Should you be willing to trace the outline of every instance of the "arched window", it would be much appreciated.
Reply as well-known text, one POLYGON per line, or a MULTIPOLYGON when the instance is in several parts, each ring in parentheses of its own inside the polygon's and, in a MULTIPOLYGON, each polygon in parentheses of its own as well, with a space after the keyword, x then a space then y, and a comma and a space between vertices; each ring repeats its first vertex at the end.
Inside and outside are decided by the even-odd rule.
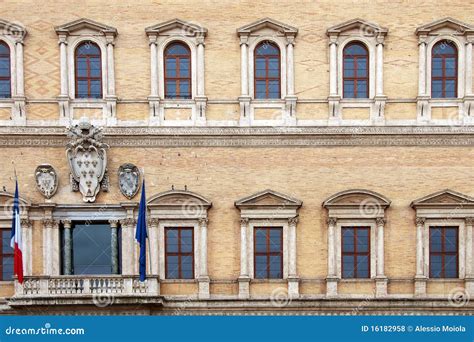
POLYGON ((178 99, 191 99, 191 53, 189 48, 185 43, 175 42, 167 46, 164 52, 164 70, 165 98, 178 99))
POLYGON ((281 83, 280 60, 280 50, 276 44, 268 42, 261 42, 255 49, 254 55, 255 91, 255 99, 277 99, 281 98, 281 83))
POLYGON ((11 75, 10 54, 10 50, 8 46, 5 42, 0 42, 0 98, 11 98, 11 75))
POLYGON ((81 44, 76 48, 75 55, 75 92, 76 98, 102 98, 102 81, 101 58, 100 48, 94 43, 89 41, 81 44))
POLYGON ((369 98, 369 54, 365 45, 359 42, 355 42, 347 45, 343 51, 343 98, 369 98))
POLYGON ((453 98, 457 97, 457 62, 458 56, 457 49, 453 43, 448 41, 440 41, 433 46, 432 53, 432 69, 431 86, 432 98, 453 98))

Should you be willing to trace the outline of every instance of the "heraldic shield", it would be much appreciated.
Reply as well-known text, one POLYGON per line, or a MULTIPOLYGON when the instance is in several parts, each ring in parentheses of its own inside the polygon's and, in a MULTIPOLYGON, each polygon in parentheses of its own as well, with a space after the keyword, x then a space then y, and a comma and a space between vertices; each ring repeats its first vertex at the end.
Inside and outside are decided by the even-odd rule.
POLYGON ((84 202, 94 202, 100 189, 108 192, 107 159, 107 151, 108 145, 102 142, 102 130, 93 126, 86 120, 82 119, 80 123, 70 128, 68 134, 71 140, 67 146, 67 156, 70 168, 71 176, 71 186, 73 191, 80 191, 83 196, 84 202))

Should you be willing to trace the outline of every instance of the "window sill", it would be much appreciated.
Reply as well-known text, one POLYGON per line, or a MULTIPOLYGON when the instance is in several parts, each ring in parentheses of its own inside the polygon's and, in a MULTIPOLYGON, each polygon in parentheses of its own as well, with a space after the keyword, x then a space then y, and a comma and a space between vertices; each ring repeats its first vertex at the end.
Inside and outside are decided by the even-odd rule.
POLYGON ((251 279, 251 283, 259 284, 264 283, 275 283, 280 284, 287 283, 288 280, 286 279, 251 279))
POLYGON ((428 282, 439 283, 445 283, 456 282, 465 281, 465 279, 461 278, 428 278, 427 280, 428 282))
POLYGON ((190 284, 197 283, 197 279, 160 279, 160 283, 165 284, 176 284, 174 283, 190 284))
POLYGON ((1 280, 0 283, 0 285, 13 285, 14 283, 14 281, 13 280, 7 281, 9 280, 1 280))
POLYGON ((375 281, 375 279, 371 278, 342 278, 341 277, 340 282, 345 283, 371 283, 375 281))

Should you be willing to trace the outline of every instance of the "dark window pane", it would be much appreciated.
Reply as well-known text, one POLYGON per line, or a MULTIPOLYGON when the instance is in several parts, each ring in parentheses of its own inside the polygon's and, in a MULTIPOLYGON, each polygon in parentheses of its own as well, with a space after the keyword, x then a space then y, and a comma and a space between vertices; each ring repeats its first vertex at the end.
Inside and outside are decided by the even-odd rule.
POLYGON ((368 278, 369 276, 369 258, 366 256, 357 256, 357 278, 368 278))
POLYGON ((12 280, 13 278, 14 258, 12 257, 3 257, 2 262, 3 271, 2 272, 2 279, 5 280, 12 280))
POLYGON ((433 49, 433 55, 437 56, 442 55, 446 55, 455 54, 458 52, 457 51, 453 44, 449 42, 444 41, 442 42, 437 43, 433 49))
POLYGON ((266 83, 267 82, 258 80, 256 83, 256 93, 255 97, 258 99, 262 99, 266 98, 266 83))
POLYGON ((269 86, 268 87, 269 94, 268 98, 272 98, 273 99, 281 97, 279 96, 280 92, 279 93, 280 88, 280 84, 279 81, 275 80, 270 80, 268 83, 269 86))
POLYGON ((263 58, 256 58, 255 65, 255 73, 256 77, 265 77, 266 75, 266 66, 265 59, 263 58))
POLYGON ((440 255, 432 255, 430 261, 431 277, 436 278, 437 278, 441 277, 442 267, 442 256, 440 255))
POLYGON ((9 47, 4 43, 2 43, 4 42, 0 43, 0 54, 3 55, 8 54, 9 56, 10 52, 9 47))
POLYGON ((176 70, 177 68, 176 63, 176 59, 174 58, 167 58, 165 62, 166 68, 165 72, 167 77, 176 77, 176 70))
POLYGON ((345 80, 344 83, 344 97, 347 98, 354 98, 355 96, 354 87, 355 81, 349 80, 345 80))
POLYGON ((354 239, 353 230, 351 229, 342 229, 342 239, 343 239, 342 243, 343 243, 342 247, 342 251, 345 252, 353 252, 354 250, 354 239))
POLYGON ((76 62, 77 76, 82 77, 86 77, 87 75, 87 60, 84 58, 77 58, 76 62))
POLYGON ((93 77, 100 77, 101 75, 101 65, 100 58, 96 57, 91 57, 89 61, 90 67, 90 76, 93 77))
POLYGON ((445 232, 445 241, 444 239, 445 245, 445 251, 448 252, 457 252, 458 249, 457 244, 458 244, 457 239, 457 229, 446 229, 445 232))
POLYGON ((167 256, 166 263, 166 270, 167 272, 166 277, 169 279, 175 279, 179 278, 179 257, 177 256, 167 256))
POLYGON ((255 256, 255 278, 261 279, 267 277, 267 270, 268 266, 267 261, 267 256, 257 256, 259 255, 255 256))
POLYGON ((255 55, 261 56, 278 55, 280 54, 279 49, 275 44, 268 42, 264 42, 257 47, 255 51, 255 55))
POLYGON ((432 75, 435 77, 441 77, 442 75, 442 59, 440 58, 433 58, 432 63, 432 75))
POLYGON ((101 96, 101 81, 99 80, 91 80, 90 83, 90 97, 93 98, 100 98, 101 96))
POLYGON ((190 60, 186 58, 181 58, 180 61, 180 77, 188 77, 191 75, 189 74, 190 68, 190 60))
POLYGON ((361 56, 367 55, 367 51, 362 44, 358 43, 354 43, 356 44, 351 44, 344 48, 344 55, 363 55, 361 56))
POLYGON ((354 77, 354 58, 350 57, 345 57, 344 60, 344 77, 354 77))
POLYGON ((111 274, 111 232, 110 225, 106 224, 75 224, 73 231, 73 264, 74 274, 111 274))
POLYGON ((357 61, 357 76, 359 77, 363 77, 367 76, 367 60, 364 58, 358 58, 357 61))
POLYGON ((445 60, 445 65, 446 69, 445 74, 447 77, 452 77, 457 75, 455 75, 456 67, 456 58, 454 57, 447 57, 445 60))
POLYGON ((0 57, 0 77, 10 77, 10 61, 8 57, 0 57))
POLYGON ((342 259, 343 265, 343 278, 353 278, 354 276, 354 256, 350 255, 343 255, 342 259))
POLYGON ((7 253, 13 253, 13 249, 11 246, 11 234, 10 230, 2 230, 2 250, 4 254, 7 253))
POLYGON ((363 80, 358 80, 357 83, 357 98, 368 98, 367 89, 367 81, 363 80))
POLYGON ((171 80, 167 80, 166 83, 166 96, 171 98, 176 97, 177 93, 176 92, 176 87, 177 81, 171 80))
POLYGON ((271 77, 279 77, 280 65, 280 63, 279 58, 269 58, 268 60, 269 64, 268 65, 268 76, 271 77))
POLYGON ((446 80, 445 87, 445 97, 447 98, 451 98, 456 97, 456 81, 454 80, 446 80))
POLYGON ((442 90, 443 84, 444 83, 440 80, 433 80, 432 83, 432 97, 435 98, 442 98, 443 96, 442 90))
POLYGON ((446 278, 456 278, 458 277, 457 270, 457 255, 447 255, 443 258, 445 258, 445 263, 444 267, 445 275, 446 278))
POLYGON ((166 231, 166 248, 167 252, 178 252, 178 230, 168 229, 166 231))
POLYGON ((368 231, 369 230, 359 230, 357 236, 357 251, 360 252, 368 252, 369 250, 368 231))
POLYGON ((183 80, 181 81, 180 82, 180 97, 182 98, 186 98, 190 97, 190 86, 189 81, 185 81, 183 80))
POLYGON ((192 279, 193 277, 193 257, 189 256, 182 256, 181 259, 181 266, 182 278, 185 279, 192 279))
POLYGON ((258 252, 263 252, 263 253, 267 251, 267 242, 265 230, 261 229, 256 229, 255 236, 255 251, 258 252))
POLYGON ((281 267, 282 267, 282 263, 281 256, 270 256, 270 273, 269 278, 275 279, 276 278, 282 278, 281 267))
POLYGON ((432 252, 441 252, 442 250, 442 243, 441 230, 439 229, 432 229, 430 230, 431 234, 431 244, 430 248, 432 252))
POLYGON ((172 43, 174 44, 167 46, 165 54, 168 55, 187 55, 189 54, 189 50, 185 44, 181 43, 172 43))

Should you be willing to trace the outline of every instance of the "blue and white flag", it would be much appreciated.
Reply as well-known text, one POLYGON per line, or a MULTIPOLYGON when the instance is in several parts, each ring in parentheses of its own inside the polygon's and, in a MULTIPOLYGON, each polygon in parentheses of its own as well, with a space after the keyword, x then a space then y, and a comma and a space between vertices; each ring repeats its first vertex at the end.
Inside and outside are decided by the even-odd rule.
POLYGON ((139 210, 138 218, 135 237, 140 246, 139 265, 139 273, 141 282, 145 281, 146 277, 146 240, 148 236, 147 233, 147 228, 146 221, 147 223, 146 214, 146 209, 147 211, 146 203, 145 184, 145 180, 143 179, 142 189, 139 210))

